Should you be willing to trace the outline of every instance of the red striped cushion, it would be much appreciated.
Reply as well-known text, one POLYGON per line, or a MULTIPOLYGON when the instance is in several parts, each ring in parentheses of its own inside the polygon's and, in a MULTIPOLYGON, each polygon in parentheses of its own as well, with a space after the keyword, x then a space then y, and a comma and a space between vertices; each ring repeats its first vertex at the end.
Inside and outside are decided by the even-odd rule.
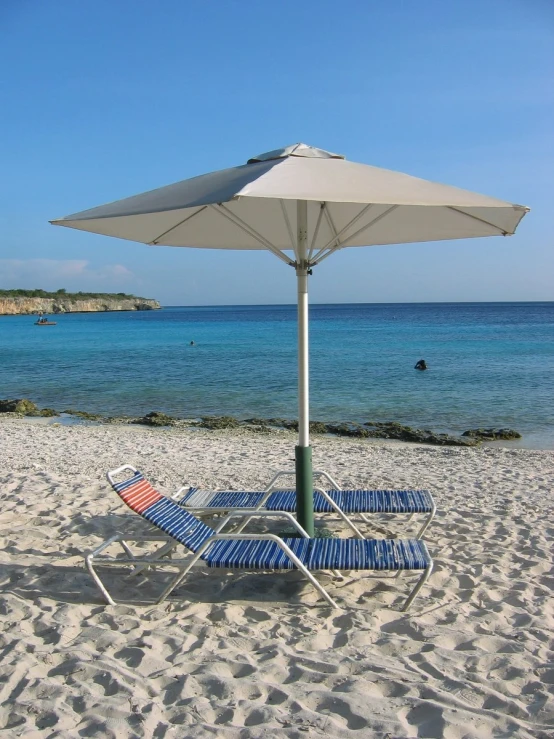
POLYGON ((152 487, 148 481, 142 479, 131 485, 121 492, 120 496, 131 509, 140 514, 163 497, 163 496, 152 487))

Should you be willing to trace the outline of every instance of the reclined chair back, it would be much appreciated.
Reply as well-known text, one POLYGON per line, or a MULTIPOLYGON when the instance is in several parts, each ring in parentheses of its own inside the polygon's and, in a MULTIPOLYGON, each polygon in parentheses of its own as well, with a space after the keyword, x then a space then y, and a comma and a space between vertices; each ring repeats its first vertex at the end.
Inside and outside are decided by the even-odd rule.
POLYGON ((216 533, 213 529, 188 512, 171 499, 164 496, 154 489, 141 473, 133 470, 133 476, 121 482, 116 482, 110 474, 109 478, 110 484, 129 508, 188 548, 191 552, 196 552, 207 539, 216 533))

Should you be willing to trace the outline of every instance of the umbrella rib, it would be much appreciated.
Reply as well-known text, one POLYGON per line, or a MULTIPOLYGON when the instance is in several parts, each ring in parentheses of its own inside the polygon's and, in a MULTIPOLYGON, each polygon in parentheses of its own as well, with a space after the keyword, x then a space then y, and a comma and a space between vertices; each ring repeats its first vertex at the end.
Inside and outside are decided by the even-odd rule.
POLYGON ((326 214, 326 210, 327 202, 320 203, 320 208, 317 219, 313 234, 308 256, 308 262, 311 262, 314 250, 315 250, 315 245, 321 222, 325 210, 326 214))
POLYGON ((335 251, 339 249, 345 245, 347 241, 353 239, 381 220, 395 210, 400 205, 392 205, 387 210, 380 214, 374 219, 334 246, 330 247, 326 253, 322 254, 323 248, 317 255, 314 264, 319 264, 324 259, 331 255, 335 251))
POLYGON ((222 216, 231 222, 257 241, 263 246, 289 265, 293 265, 293 262, 275 246, 239 217, 227 208, 220 202, 217 207, 213 204, 209 206, 222 216))
POLYGON ((279 200, 282 212, 286 225, 290 240, 292 248, 294 252, 297 261, 299 260, 296 246, 296 242, 293 235, 292 229, 288 215, 285 208, 283 199, 279 200))
POLYGON ((492 227, 499 231, 503 236, 509 235, 509 232, 507 232, 503 229, 496 225, 486 220, 474 215, 468 213, 454 206, 445 206, 449 209, 470 218, 492 227))
MULTIPOLYGON (((374 204, 372 203, 367 205, 339 231, 337 232, 333 224, 331 229, 334 231, 334 235, 318 252, 315 256, 315 260, 318 260, 319 256, 335 243, 337 241, 337 246, 341 246, 340 237, 342 235, 358 221, 366 212, 372 208, 374 204)), ((330 215, 326 208, 325 212, 328 222, 329 222, 330 215)))
POLYGON ((335 244, 331 246, 327 245, 327 246, 320 249, 316 254, 314 260, 314 264, 317 264, 323 257, 321 255, 328 250, 328 251, 324 256, 328 256, 339 248, 340 248, 340 241, 338 233, 331 214, 329 209, 326 207, 325 212, 326 219, 330 229, 334 235, 335 244))
POLYGON ((157 245, 160 239, 161 239, 174 230, 203 211, 207 208, 207 206, 203 206, 193 213, 194 214, 189 215, 181 221, 164 232, 148 243, 151 245, 157 245))

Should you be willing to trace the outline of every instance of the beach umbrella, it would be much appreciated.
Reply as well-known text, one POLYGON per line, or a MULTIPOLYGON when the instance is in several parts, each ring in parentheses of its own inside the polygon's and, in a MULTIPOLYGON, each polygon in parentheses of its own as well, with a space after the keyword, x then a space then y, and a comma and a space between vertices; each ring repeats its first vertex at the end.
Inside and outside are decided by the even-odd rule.
POLYGON ((313 485, 309 427, 308 278, 314 267, 339 250, 348 247, 449 240, 512 234, 529 208, 403 174, 346 160, 343 156, 300 143, 252 157, 246 164, 198 176, 167 186, 51 221, 57 225, 158 246, 190 247, 211 249, 268 250, 296 271, 298 304, 298 442, 295 452, 298 521, 313 536, 313 485))

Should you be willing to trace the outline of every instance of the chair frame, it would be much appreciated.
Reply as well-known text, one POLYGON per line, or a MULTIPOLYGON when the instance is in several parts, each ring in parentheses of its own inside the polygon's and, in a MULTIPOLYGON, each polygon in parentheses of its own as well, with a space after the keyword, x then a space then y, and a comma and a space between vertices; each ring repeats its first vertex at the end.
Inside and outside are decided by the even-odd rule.
MULTIPOLYGON (((176 567, 177 572, 154 603, 159 604, 164 602, 174 589, 178 587, 195 565, 202 564, 201 556, 212 543, 219 540, 265 540, 275 542, 313 586, 320 595, 331 607, 341 610, 338 605, 306 566, 294 553, 281 537, 268 533, 261 534, 223 533, 223 529, 234 519, 242 518, 241 529, 253 518, 285 518, 305 539, 310 537, 291 513, 280 511, 269 511, 245 509, 236 509, 229 513, 219 524, 212 535, 201 544, 198 550, 185 559, 171 559, 172 552, 181 542, 167 535, 128 537, 122 534, 116 534, 85 556, 85 565, 108 604, 117 605, 115 601, 108 591, 97 571, 97 566, 120 567, 124 565, 132 566, 131 575, 136 575, 150 568, 163 567, 176 567), (146 556, 136 557, 129 546, 128 542, 148 542, 150 541, 162 542, 162 546, 146 556), (120 545, 126 557, 113 557, 102 554, 108 547, 116 543, 120 545)), ((420 542, 428 559, 427 568, 416 571, 422 573, 403 605, 401 611, 406 611, 410 606, 433 571, 433 561, 424 542, 420 542)), ((110 484, 114 485, 114 476, 125 471, 138 472, 132 465, 124 465, 106 474, 110 484)), ((406 568, 386 569, 397 577, 404 572, 417 572, 406 568)), ((343 577, 339 571, 330 570, 335 577, 343 577)), ((385 570, 361 570, 367 572, 384 572, 385 570)), ((241 568, 233 571, 248 571, 248 568, 241 568)), ((283 572, 282 568, 271 571, 283 572)), ((258 572, 267 570, 252 569, 258 572)))
MULTIPOLYGON (((362 532, 351 519, 330 496, 328 491, 321 486, 314 486, 313 490, 319 492, 331 507, 358 538, 365 538, 362 532)), ((272 493, 282 489, 277 483, 283 477, 295 477, 295 470, 278 470, 270 481, 261 500, 255 508, 249 510, 261 511, 272 493)), ((219 508, 188 505, 184 502, 183 507, 191 513, 200 514, 215 513, 225 513, 232 510, 227 507, 219 508)), ((436 511, 436 504, 432 498, 432 507, 419 530, 414 538, 421 539, 434 518, 436 511)), ((340 491, 342 488, 333 477, 323 470, 313 470, 313 479, 323 478, 328 481, 332 490, 340 491)), ((184 493, 188 492, 190 486, 182 486, 171 498, 179 502, 184 493)), ((368 513, 358 513, 359 517, 367 524, 372 525, 368 513)), ((409 514, 408 523, 413 519, 416 513, 409 514)), ((385 531, 380 530, 384 533, 390 533, 385 531)), ((243 527, 236 531, 241 531, 243 527)))

